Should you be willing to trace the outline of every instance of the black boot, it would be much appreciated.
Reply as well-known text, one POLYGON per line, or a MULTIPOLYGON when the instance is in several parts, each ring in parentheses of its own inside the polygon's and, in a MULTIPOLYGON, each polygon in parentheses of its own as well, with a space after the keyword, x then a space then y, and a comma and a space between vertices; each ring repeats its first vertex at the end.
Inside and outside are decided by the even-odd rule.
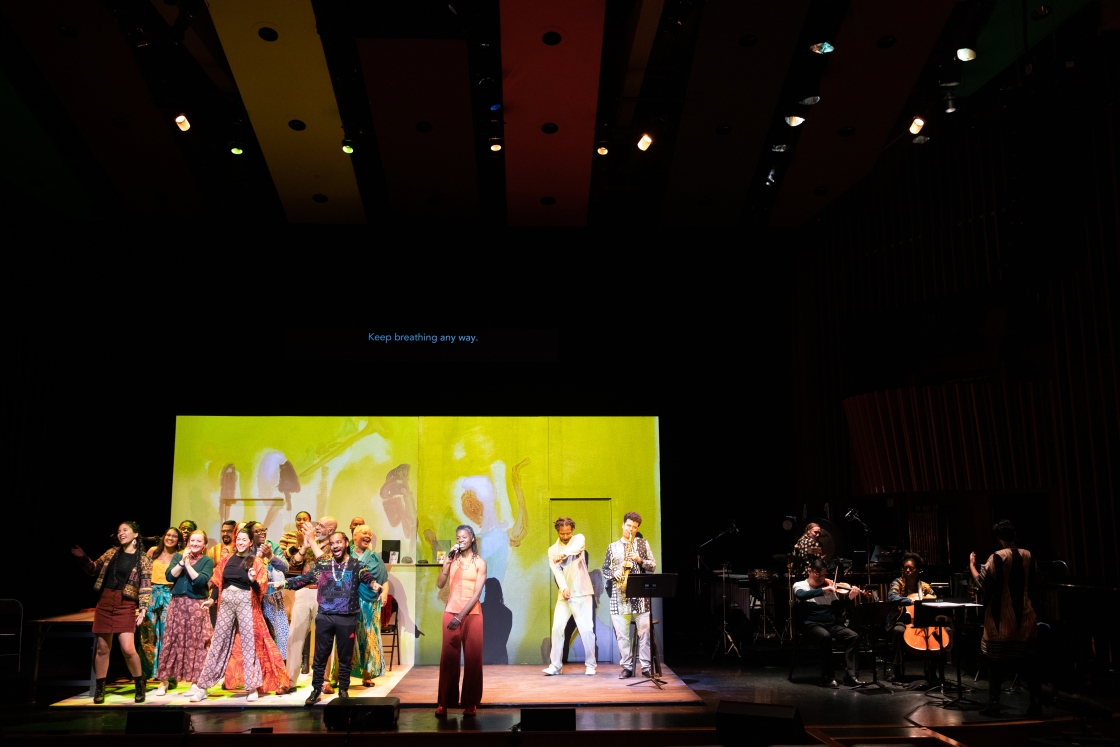
POLYGON ((135 686, 135 693, 134 702, 139 703, 145 703, 147 678, 143 676, 134 678, 135 686))
POLYGON ((95 687, 93 697, 93 704, 103 704, 105 700, 105 688, 106 678, 98 678, 95 683, 95 687))

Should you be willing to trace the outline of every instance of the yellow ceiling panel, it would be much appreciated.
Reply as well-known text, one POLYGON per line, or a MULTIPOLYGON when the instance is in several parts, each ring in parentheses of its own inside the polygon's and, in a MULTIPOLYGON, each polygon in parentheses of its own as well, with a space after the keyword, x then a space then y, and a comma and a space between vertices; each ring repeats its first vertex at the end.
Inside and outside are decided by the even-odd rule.
POLYGON ((310 0, 209 0, 209 10, 273 179, 290 223, 365 223, 365 216, 354 171, 348 155, 341 150, 342 124, 310 0), (299 131, 288 124, 296 119, 306 127, 299 131), (264 26, 276 33, 260 33, 264 26))

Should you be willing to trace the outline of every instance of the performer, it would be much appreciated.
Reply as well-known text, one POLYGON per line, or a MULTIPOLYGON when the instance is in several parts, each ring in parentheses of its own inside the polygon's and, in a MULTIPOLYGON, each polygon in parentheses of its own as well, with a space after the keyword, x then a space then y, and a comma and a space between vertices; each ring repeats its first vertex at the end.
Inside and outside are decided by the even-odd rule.
POLYGON ((220 541, 213 546, 207 549, 206 554, 213 561, 215 569, 226 558, 233 553, 233 538, 238 523, 234 520, 225 520, 220 527, 220 541))
POLYGON ((859 633, 843 625, 843 612, 849 596, 854 598, 862 592, 858 587, 839 589, 830 582, 827 575, 827 566, 821 558, 811 558, 808 578, 794 583, 793 590, 799 606, 795 613, 799 615, 803 633, 818 643, 821 656, 821 678, 822 686, 834 689, 840 688, 834 676, 831 653, 832 639, 839 641, 844 645, 845 669, 844 684, 854 686, 865 684, 858 679, 857 656, 859 640, 859 633))
MULTIPOLYGON (((279 543, 283 557, 290 562, 291 556, 302 547, 303 537, 303 525, 311 523, 311 517, 309 513, 305 511, 299 511, 295 517, 295 530, 291 531, 285 532, 279 543)), ((299 573, 290 571, 290 575, 300 575, 299 573)))
MULTIPOLYGON (((311 525, 311 515, 305 511, 299 511, 295 517, 295 530, 285 532, 279 543, 281 554, 289 563, 288 576, 297 576, 302 574, 302 567, 293 567, 291 560, 292 555, 297 552, 302 545, 305 525, 311 525)), ((301 659, 301 672, 307 675, 310 671, 309 653, 310 649, 310 627, 305 633, 301 659)), ((290 627, 295 601, 295 592, 285 588, 281 590, 284 601, 286 614, 290 627)), ((291 686, 295 687, 294 679, 291 686)))
POLYGON ((448 707, 464 706, 464 716, 474 716, 483 694, 482 650, 484 637, 482 612, 479 601, 487 576, 487 563, 478 555, 477 542, 473 528, 468 525, 460 525, 456 531, 456 544, 443 559, 437 582, 439 590, 450 582, 449 595, 443 617, 443 642, 441 655, 436 715, 444 716, 448 707), (462 693, 459 692, 460 655, 464 662, 462 693))
MULTIPOLYGON (((353 539, 358 526, 367 525, 363 517, 353 517, 350 523, 350 535, 353 539)), ((353 551, 353 542, 352 540, 351 554, 357 556, 353 551)))
POLYGON ((197 530, 197 523, 192 520, 183 520, 178 527, 178 530, 182 539, 182 544, 178 550, 181 550, 185 549, 186 542, 191 533, 197 530))
POLYGON ((217 621, 204 668, 196 683, 199 688, 190 701, 200 702, 207 697, 207 689, 224 678, 230 687, 242 684, 230 680, 243 679, 245 687, 250 690, 247 702, 257 701, 259 695, 273 690, 287 692, 288 682, 282 659, 265 626, 260 604, 267 580, 265 562, 252 552, 252 536, 250 531, 242 527, 234 538, 234 552, 219 564, 212 578, 213 585, 220 592, 217 621), (234 672, 227 671, 235 644, 240 649, 241 662, 234 672))
MULTIPOLYGON (((370 587, 363 585, 359 587, 359 610, 357 619, 355 668, 360 670, 363 686, 373 687, 373 680, 384 673, 384 663, 381 639, 381 612, 383 599, 387 594, 388 572, 377 553, 372 550, 373 530, 368 526, 363 524, 356 527, 352 545, 354 549, 353 554, 371 573, 382 588, 380 593, 376 593, 370 587)), ((338 681, 337 665, 331 679, 338 681)))
POLYGON ((1036 602, 1041 580, 1037 565, 1030 552, 1016 545, 1016 530, 1010 521, 1001 520, 992 527, 1001 549, 989 557, 982 568, 976 567, 976 553, 970 553, 970 571, 975 584, 983 591, 985 608, 981 651, 989 661, 989 704, 979 712, 987 716, 999 716, 1002 679, 1008 664, 1016 664, 1030 692, 1029 717, 1041 715, 1041 689, 1034 663, 1034 654, 1037 632, 1036 602))
POLYGON ((914 604, 914 598, 919 596, 923 599, 935 599, 936 595, 929 584, 919 580, 919 574, 923 559, 918 553, 908 552, 903 555, 903 561, 901 569, 902 575, 891 584, 887 597, 888 601, 900 605, 892 612, 887 624, 889 643, 893 654, 891 680, 896 681, 903 676, 903 647, 905 630, 912 621, 910 612, 904 608, 914 604))
POLYGON ((287 644, 289 633, 289 624, 282 591, 276 587, 275 583, 283 578, 289 567, 282 555, 278 544, 267 539, 267 528, 259 522, 249 522, 254 539, 254 550, 267 565, 266 573, 268 580, 266 592, 262 600, 262 613, 270 624, 272 633, 282 657, 287 659, 287 644))
POLYGON ((570 517, 560 517, 553 523, 559 538, 548 550, 550 566, 558 585, 558 594, 553 618, 551 664, 543 670, 545 675, 560 675, 562 668, 563 646, 567 622, 574 616, 583 644, 585 659, 585 674, 592 677, 596 671, 596 648, 593 613, 594 591, 585 560, 585 537, 581 534, 573 534, 576 524, 570 517))
POLYGON ((147 609, 151 604, 151 560, 142 550, 139 524, 129 521, 120 523, 117 532, 118 546, 108 550, 96 561, 92 561, 77 544, 71 550, 72 554, 83 561, 83 570, 89 575, 96 575, 95 590, 100 590, 92 631, 97 636, 94 666, 96 680, 93 701, 96 705, 105 702, 104 690, 113 635, 117 635, 127 666, 135 681, 135 702, 139 703, 145 700, 146 678, 143 673, 140 657, 135 648, 135 630, 145 618, 147 609))
POLYGON ((373 591, 380 592, 381 587, 370 571, 348 552, 349 540, 342 532, 334 532, 328 537, 331 556, 319 559, 314 566, 298 577, 279 582, 297 590, 312 585, 316 586, 317 598, 316 631, 312 691, 304 703, 309 706, 317 702, 323 690, 326 668, 333 648, 337 643, 339 670, 346 675, 339 680, 339 696, 347 698, 359 603, 359 584, 369 585, 373 591))
POLYGON ((819 542, 821 531, 820 524, 810 523, 806 527, 805 532, 794 545, 792 554, 799 558, 800 564, 796 571, 803 576, 808 575, 811 561, 813 557, 822 557, 823 549, 819 542))
MULTIPOLYGON (((166 572, 174 556, 183 549, 183 536, 177 528, 171 527, 163 535, 160 544, 149 549, 147 554, 152 560, 152 602, 148 608, 146 618, 139 629, 143 669, 146 677, 156 676, 161 653, 167 614, 170 605, 172 584, 174 580, 166 578, 166 572)), ((174 689, 176 683, 160 683, 158 690, 174 689)))
POLYGON ((198 692, 197 681, 205 664, 212 631, 208 610, 209 583, 214 567, 213 560, 205 554, 208 537, 204 531, 196 530, 190 534, 185 550, 172 556, 166 576, 172 581, 171 596, 163 636, 163 644, 156 676, 162 682, 154 694, 161 697, 170 689, 174 689, 177 679, 193 683, 187 694, 191 698, 198 692))
POLYGON ((646 540, 637 536, 643 518, 637 512, 626 512, 622 526, 622 537, 608 546, 602 569, 604 583, 609 584, 611 592, 610 608, 612 622, 619 648, 622 668, 619 679, 632 678, 634 671, 634 653, 631 649, 630 632, 631 620, 636 623, 638 638, 638 657, 643 677, 651 677, 650 637, 650 612, 645 598, 624 598, 626 580, 630 574, 648 573, 656 570, 656 562, 646 540))
MULTIPOLYGON (((313 582, 303 587, 280 587, 297 589, 292 607, 288 644, 287 667, 292 689, 295 690, 301 667, 305 644, 310 634, 314 634, 314 626, 318 612, 318 597, 317 586, 313 582)), ((302 545, 290 556, 290 569, 302 576, 315 568, 318 557, 325 554, 323 548, 329 548, 329 537, 337 530, 337 519, 326 514, 315 524, 308 522, 303 524, 302 545)), ((334 693, 328 682, 322 689, 328 694, 334 693)))

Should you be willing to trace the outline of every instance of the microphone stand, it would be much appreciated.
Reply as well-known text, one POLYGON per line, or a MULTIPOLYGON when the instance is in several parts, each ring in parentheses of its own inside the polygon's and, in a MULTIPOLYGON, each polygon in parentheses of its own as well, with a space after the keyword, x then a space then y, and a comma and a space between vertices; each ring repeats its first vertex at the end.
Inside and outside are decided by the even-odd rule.
POLYGON ((871 574, 870 567, 871 563, 870 548, 870 531, 867 525, 859 517, 857 511, 853 508, 847 517, 849 521, 857 523, 863 528, 865 535, 865 549, 866 553, 865 560, 865 567, 867 579, 866 589, 870 589, 871 583, 871 574))
MULTIPOLYGON (((721 572, 722 594, 722 622, 720 638, 712 654, 712 659, 722 647, 725 656, 733 650, 740 659, 741 655, 727 628, 727 614, 726 589, 727 575, 730 571, 728 566, 725 562, 721 572)), ((699 599, 699 569, 703 563, 700 552, 703 548, 730 533, 739 531, 733 521, 731 526, 701 544, 697 548, 697 595, 699 599)))

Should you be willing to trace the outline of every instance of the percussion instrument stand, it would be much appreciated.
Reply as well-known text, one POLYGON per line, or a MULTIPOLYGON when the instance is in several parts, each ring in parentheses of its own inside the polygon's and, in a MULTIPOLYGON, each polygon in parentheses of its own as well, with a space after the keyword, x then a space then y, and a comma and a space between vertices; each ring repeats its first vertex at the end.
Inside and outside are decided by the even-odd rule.
POLYGON ((721 571, 722 595, 722 619, 721 636, 711 656, 713 660, 722 647, 724 656, 728 655, 733 650, 741 660, 741 654, 728 630, 727 615, 727 609, 726 586, 728 574, 730 574, 729 563, 725 563, 721 571))

